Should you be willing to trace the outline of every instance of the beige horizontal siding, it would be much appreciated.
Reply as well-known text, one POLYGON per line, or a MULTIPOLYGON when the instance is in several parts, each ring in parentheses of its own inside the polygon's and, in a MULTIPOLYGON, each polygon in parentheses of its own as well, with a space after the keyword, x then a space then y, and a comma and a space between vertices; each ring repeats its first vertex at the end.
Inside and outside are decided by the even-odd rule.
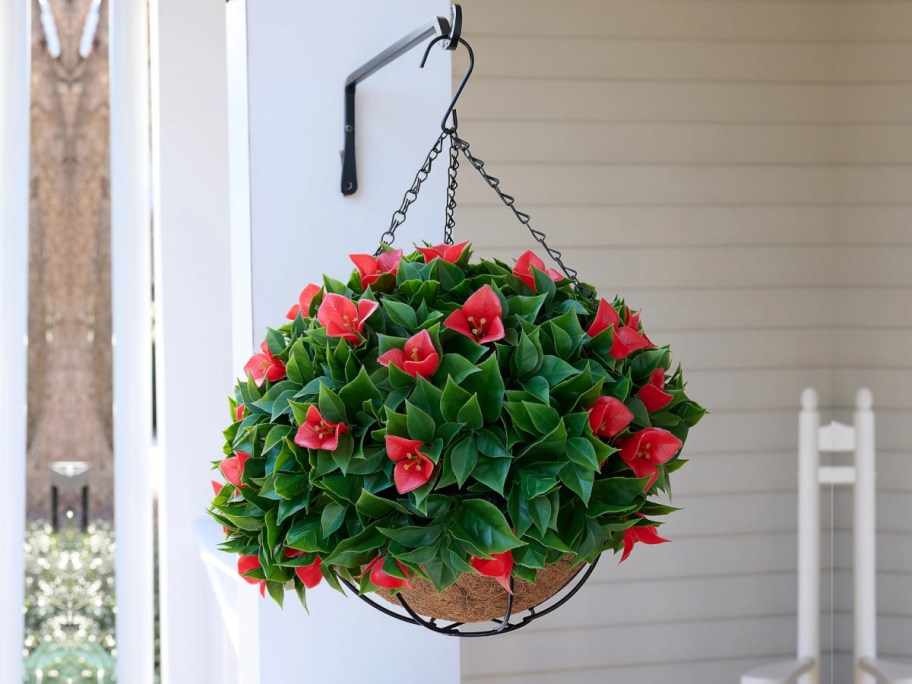
MULTIPOLYGON (((912 587, 908 507, 912 493, 912 456, 905 437, 912 405, 912 196, 912 2, 787 0, 471 0, 464 2, 467 33, 476 51, 476 72, 459 104, 462 135, 571 266, 608 296, 620 293, 642 316, 654 340, 669 344, 685 369, 691 394, 706 403, 712 412, 692 434, 685 451, 690 463, 673 477, 674 504, 686 508, 662 528, 675 543, 638 550, 623 566, 606 557, 581 595, 550 617, 514 635, 462 644, 465 681, 505 684, 667 682, 719 684, 734 682, 743 670, 794 653, 797 404, 802 388, 813 385, 842 418, 859 384, 872 385, 878 410, 880 509, 881 624, 884 648, 900 656, 912 625, 912 606, 889 598, 912 587)), ((534 244, 489 189, 464 168, 460 178, 457 232, 483 254, 509 260, 534 244)), ((835 633, 824 615, 824 648, 836 647, 823 666, 823 680, 848 684, 845 579, 851 554, 845 512, 839 510, 824 539, 823 555, 836 569, 835 633)), ((453 77, 461 77, 464 61, 457 55, 453 77)))

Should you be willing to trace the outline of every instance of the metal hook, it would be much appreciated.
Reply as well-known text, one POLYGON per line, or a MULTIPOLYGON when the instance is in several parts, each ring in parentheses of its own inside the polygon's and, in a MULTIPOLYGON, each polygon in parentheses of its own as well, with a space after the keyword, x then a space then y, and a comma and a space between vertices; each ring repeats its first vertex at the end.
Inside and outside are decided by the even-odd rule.
POLYGON ((469 58, 469 66, 450 103, 441 122, 441 127, 444 132, 455 133, 458 124, 455 109, 455 105, 472 73, 474 66, 474 53, 470 45, 462 38, 457 35, 455 38, 448 36, 438 36, 429 43, 420 62, 420 68, 424 67, 428 56, 432 47, 438 42, 444 40, 450 41, 448 49, 454 49, 457 43, 463 45, 468 52, 469 58), (447 122, 451 114, 453 115, 453 125, 448 127, 447 122))

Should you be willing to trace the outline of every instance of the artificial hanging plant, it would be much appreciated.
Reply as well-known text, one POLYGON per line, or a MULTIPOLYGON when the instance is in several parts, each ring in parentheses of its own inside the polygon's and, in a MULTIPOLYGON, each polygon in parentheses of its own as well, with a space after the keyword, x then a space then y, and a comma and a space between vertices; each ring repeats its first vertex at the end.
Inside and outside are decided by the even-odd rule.
POLYGON ((627 557, 636 543, 661 543, 654 518, 677 510, 653 499, 670 488, 670 474, 682 465, 681 446, 705 410, 686 396, 681 370, 672 368, 669 348, 656 346, 643 330, 639 315, 621 301, 596 298, 591 288, 548 268, 532 251, 512 263, 483 259, 473 262, 468 243, 422 247, 407 255, 387 247, 377 256, 351 255, 356 268, 346 283, 325 276, 322 286, 308 284, 282 326, 268 330, 260 351, 251 358, 230 402, 233 421, 225 431, 225 458, 215 463, 222 475, 209 511, 227 534, 221 549, 238 555, 238 572, 281 604, 287 588, 295 587, 301 599, 323 579, 340 590, 340 578, 366 592, 398 593, 422 583, 440 593, 471 576, 491 577, 511 592, 514 581, 533 584, 558 564, 573 568, 610 550, 627 557))

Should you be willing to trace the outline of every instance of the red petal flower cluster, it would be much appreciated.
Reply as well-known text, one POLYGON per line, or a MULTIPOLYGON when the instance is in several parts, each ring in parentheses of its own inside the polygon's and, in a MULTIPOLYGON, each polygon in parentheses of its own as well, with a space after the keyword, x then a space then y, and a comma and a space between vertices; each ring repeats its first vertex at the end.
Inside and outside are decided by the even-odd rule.
POLYGON ((407 340, 404 346, 404 350, 392 349, 383 354, 378 358, 378 362, 385 366, 394 365, 413 377, 420 375, 426 378, 430 378, 436 370, 439 363, 439 356, 427 331, 423 330, 407 340))
POLYGON ((532 267, 547 274, 550 279, 555 282, 559 282, 563 277, 558 271, 552 268, 546 268, 544 262, 531 250, 527 250, 518 258, 514 267, 512 273, 534 291, 537 292, 532 267))
POLYGON ((615 397, 607 396, 601 396, 596 401, 594 405, 589 408, 589 422, 593 433, 604 438, 611 438, 623 431, 633 420, 633 415, 625 405, 615 397))
MULTIPOLYGON (((295 573, 305 586, 309 589, 316 587, 321 581, 323 577, 321 570, 322 560, 318 555, 311 564, 303 566, 296 566, 294 569, 295 573)), ((305 552, 289 548, 285 548, 283 555, 287 558, 296 558, 306 554, 305 552)))
POLYGON ((502 317, 502 308, 500 300, 489 284, 485 285, 469 297, 461 309, 457 309, 450 314, 444 322, 444 326, 452 330, 459 332, 480 344, 499 340, 503 338, 505 334, 502 317))
POLYGON ((251 456, 248 452, 235 451, 234 456, 226 458, 219 465, 219 469, 228 481, 238 487, 242 488, 246 486, 241 481, 243 472, 244 464, 251 456))
MULTIPOLYGON (((640 543, 651 545, 670 542, 670 540, 660 537, 658 534, 656 526, 634 526, 625 530, 624 541, 624 548, 622 556, 619 562, 622 562, 628 558, 632 551, 635 544, 640 543)), ((639 517, 644 518, 645 516, 637 514, 639 517)))
POLYGON ((510 578, 514 564, 512 556, 512 551, 508 551, 497 554, 493 554, 491 559, 484 559, 473 557, 470 562, 471 566, 482 575, 495 578, 504 588, 509 593, 513 593, 510 587, 510 578))
POLYGON ((649 489, 654 483, 659 475, 657 466, 668 462, 679 451, 683 444, 676 436, 661 428, 644 428, 621 443, 620 457, 633 471, 637 478, 650 477, 644 489, 649 489))
POLYGON ((633 352, 641 349, 655 347, 646 335, 638 330, 639 320, 639 312, 627 315, 627 324, 622 326, 619 314, 607 300, 601 298, 596 315, 587 332, 590 337, 594 337, 610 327, 614 328, 614 341, 609 353, 617 360, 621 360, 633 352))
POLYGON ((352 300, 337 294, 327 293, 320 305, 317 317, 319 322, 325 327, 326 334, 331 337, 341 337, 351 343, 358 344, 362 339, 362 333, 366 319, 372 315, 380 306, 377 302, 366 299, 360 299, 356 305, 352 300))
POLYGON ((305 422, 300 425, 293 441, 300 447, 312 449, 321 449, 327 451, 334 451, 338 448, 339 436, 349 431, 347 425, 342 422, 334 422, 324 419, 316 406, 312 405, 308 409, 305 422))
POLYGON ((650 412, 655 412, 660 410, 669 404, 673 398, 671 394, 664 391, 665 381, 665 369, 660 367, 651 372, 649 383, 643 387, 637 395, 646 408, 650 412))
POLYGON ((372 583, 377 586, 386 589, 391 589, 412 588, 408 579, 409 575, 407 568, 397 560, 394 561, 406 577, 406 579, 393 576, 384 571, 382 567, 386 559, 386 554, 376 558, 365 567, 361 575, 356 577, 361 577, 365 574, 369 573, 369 578, 372 583))
POLYGON ((461 256, 465 248, 469 243, 468 241, 454 245, 440 244, 429 247, 416 247, 423 255, 425 259, 425 263, 429 263, 435 258, 439 258, 444 261, 451 263, 455 263, 461 256))
POLYGON ((388 273, 394 276, 397 272, 402 255, 402 250, 392 250, 383 252, 376 258, 368 254, 349 254, 350 258, 357 268, 361 281, 362 289, 366 289, 369 285, 376 282, 383 275, 388 273))
POLYGON ((322 288, 318 285, 311 283, 306 286, 299 295, 298 303, 292 306, 286 314, 286 318, 294 321, 299 314, 303 317, 308 318, 311 304, 314 297, 322 288))
POLYGON ((394 480, 397 491, 401 494, 405 494, 427 483, 431 478, 434 468, 434 463, 428 456, 418 450, 425 445, 420 440, 413 440, 391 435, 387 435, 385 439, 387 453, 390 459, 396 463, 394 470, 394 480))
POLYGON ((261 343, 261 353, 253 355, 244 367, 244 372, 252 377, 257 387, 261 386, 266 381, 275 382, 285 377, 285 365, 281 360, 274 357, 265 341, 261 343))
POLYGON ((265 596, 266 585, 266 581, 245 576, 246 574, 262 567, 258 557, 242 555, 238 558, 237 567, 238 572, 247 583, 254 584, 259 584, 261 596, 265 596))

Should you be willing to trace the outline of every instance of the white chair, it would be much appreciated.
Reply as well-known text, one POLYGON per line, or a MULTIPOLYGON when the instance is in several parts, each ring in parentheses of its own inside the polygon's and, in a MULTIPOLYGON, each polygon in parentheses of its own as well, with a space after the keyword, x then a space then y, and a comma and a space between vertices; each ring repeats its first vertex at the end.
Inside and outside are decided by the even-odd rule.
POLYGON ((833 422, 821 428, 816 390, 809 388, 803 391, 799 433, 798 538, 798 631, 797 658, 757 668, 741 676, 741 684, 819 684, 820 642, 820 544, 821 540, 820 485, 851 486, 854 493, 853 537, 854 541, 854 684, 912 684, 912 665, 880 660, 876 654, 876 501, 874 420, 871 392, 864 387, 857 392, 854 426, 833 422), (853 452, 855 456, 853 466, 820 466, 820 452, 853 452))

